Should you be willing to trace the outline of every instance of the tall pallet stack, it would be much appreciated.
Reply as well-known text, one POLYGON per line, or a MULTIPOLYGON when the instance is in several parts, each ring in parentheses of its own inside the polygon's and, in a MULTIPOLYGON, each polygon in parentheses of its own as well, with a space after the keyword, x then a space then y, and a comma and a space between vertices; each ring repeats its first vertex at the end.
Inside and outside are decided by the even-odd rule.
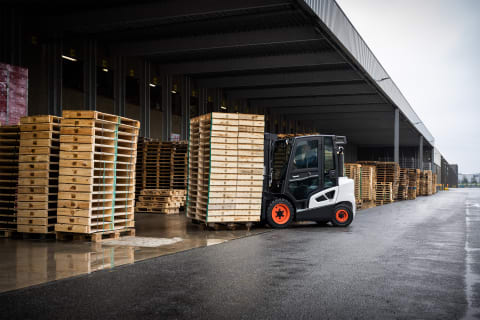
POLYGON ((191 119, 189 157, 189 182, 187 212, 189 218, 205 223, 252 223, 260 220, 263 178, 264 154, 264 115, 212 113, 191 119))
POLYGON ((354 191, 356 203, 356 205, 360 207, 362 203, 362 186, 361 167, 363 167, 359 164, 351 163, 345 163, 344 166, 345 171, 345 175, 349 178, 354 180, 354 191))
POLYGON ((375 201, 377 206, 386 204, 394 202, 393 191, 392 183, 390 182, 377 182, 376 187, 376 201, 375 201))
POLYGON ((417 169, 407 169, 408 171, 408 194, 407 196, 408 200, 412 200, 416 199, 417 195, 417 184, 418 178, 417 169))
POLYGON ((81 234, 94 241, 101 240, 104 235, 116 237, 122 232, 127 231, 127 234, 134 234, 134 209, 136 146, 140 122, 126 118, 94 111, 64 111, 63 113, 61 132, 61 140, 58 213, 58 222, 55 227, 57 238, 62 239, 68 234, 81 234))
POLYGON ((361 195, 362 203, 361 208, 367 208, 374 207, 376 198, 376 166, 368 165, 361 165, 361 195))
POLYGON ((400 200, 408 200, 408 199, 409 177, 408 172, 409 169, 405 169, 403 168, 398 171, 400 171, 399 178, 399 183, 397 195, 397 199, 400 200))
POLYGON ((424 196, 428 196, 433 194, 433 180, 432 171, 430 170, 425 170, 421 172, 420 193, 420 195, 424 196))
POLYGON ((136 194, 135 200, 137 201, 141 190, 143 189, 143 176, 144 172, 143 167, 144 150, 145 140, 148 140, 148 138, 140 137, 138 137, 137 146, 137 150, 136 171, 136 175, 135 182, 136 180, 135 191, 135 196, 136 194))
POLYGON ((186 190, 187 186, 187 182, 188 166, 187 161, 188 145, 185 141, 181 141, 174 144, 174 150, 172 154, 172 158, 171 163, 172 165, 171 170, 171 174, 170 189, 179 189, 186 190))
POLYGON ((55 116, 47 115, 41 116, 21 117, 20 128, 21 133, 20 142, 19 171, 17 213, 17 231, 24 233, 47 234, 53 234, 57 216, 58 171, 59 153, 60 118, 55 116))
POLYGON ((10 236, 10 233, 15 232, 17 229, 16 195, 17 191, 18 177, 20 136, 19 125, 13 125, 11 126, 0 126, 0 235, 10 236))
POLYGON ((421 195, 421 178, 422 174, 420 173, 423 172, 419 169, 415 169, 416 173, 417 184, 416 195, 417 197, 421 195))
POLYGON ((432 192, 433 194, 437 193, 437 175, 435 172, 432 176, 432 192))
POLYGON ((186 190, 182 189, 145 189, 140 192, 139 200, 136 204, 136 212, 154 213, 165 214, 180 214, 180 208, 184 207, 186 199, 186 190))

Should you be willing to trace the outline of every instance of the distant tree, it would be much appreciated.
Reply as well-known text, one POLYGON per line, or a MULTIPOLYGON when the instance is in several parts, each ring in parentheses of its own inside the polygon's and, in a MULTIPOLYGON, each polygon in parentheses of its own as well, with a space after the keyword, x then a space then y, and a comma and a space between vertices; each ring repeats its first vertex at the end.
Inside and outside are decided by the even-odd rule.
POLYGON ((467 185, 469 182, 466 176, 463 176, 463 178, 461 182, 463 185, 467 185))
POLYGON ((471 183, 472 184, 476 185, 478 183, 476 177, 474 176, 472 176, 471 183))

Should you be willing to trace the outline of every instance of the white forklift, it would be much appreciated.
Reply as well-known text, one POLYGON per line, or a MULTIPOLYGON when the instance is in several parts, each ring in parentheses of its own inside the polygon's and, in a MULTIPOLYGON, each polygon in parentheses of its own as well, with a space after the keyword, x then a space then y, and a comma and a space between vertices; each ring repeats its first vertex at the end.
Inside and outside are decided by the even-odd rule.
POLYGON ((345 227, 351 224, 356 213, 354 190, 354 181, 343 176, 343 149, 342 145, 346 144, 346 137, 330 135, 314 135, 290 137, 280 137, 274 134, 266 134, 265 135, 265 164, 262 207, 262 221, 267 223, 274 228, 284 228, 288 226, 294 221, 315 221, 321 224, 330 222, 336 227, 345 227))

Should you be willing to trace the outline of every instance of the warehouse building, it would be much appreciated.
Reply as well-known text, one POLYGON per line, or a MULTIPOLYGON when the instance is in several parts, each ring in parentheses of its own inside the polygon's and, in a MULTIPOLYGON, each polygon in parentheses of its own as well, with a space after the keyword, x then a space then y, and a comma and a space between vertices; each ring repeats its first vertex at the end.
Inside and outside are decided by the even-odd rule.
POLYGON ((62 110, 75 109, 97 110, 141 120, 141 136, 159 138, 165 141, 186 139, 190 117, 214 111, 258 113, 266 115, 266 131, 276 133, 320 132, 347 136, 346 161, 367 160, 398 161, 402 167, 430 169, 446 176, 447 163, 435 148, 434 138, 337 4, 331 0, 254 0, 250 1, 143 1, 133 4, 123 1, 92 2, 84 1, 65 4, 37 4, 2 9, 2 31, 0 61, 29 68, 29 114, 61 114, 62 110))

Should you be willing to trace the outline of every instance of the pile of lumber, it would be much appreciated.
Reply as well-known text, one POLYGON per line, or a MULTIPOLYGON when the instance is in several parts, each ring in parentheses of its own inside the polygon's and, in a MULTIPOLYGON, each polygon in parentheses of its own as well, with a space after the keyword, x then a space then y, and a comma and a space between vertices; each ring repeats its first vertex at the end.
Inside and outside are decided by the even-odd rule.
POLYGON ((394 202, 393 195, 393 190, 392 183, 390 182, 377 182, 376 187, 376 199, 375 201, 377 206, 386 204, 394 202))
POLYGON ((16 231, 17 227, 16 206, 16 198, 18 178, 18 166, 19 154, 20 136, 19 125, 13 125, 11 126, 0 126, 0 233, 7 235, 12 232, 16 231))
POLYGON ((407 169, 408 171, 408 193, 407 198, 408 200, 412 200, 416 199, 417 195, 417 186, 419 182, 420 178, 420 170, 418 169, 407 169))
POLYGON ((361 197, 362 201, 361 208, 365 209, 366 208, 374 207, 376 198, 376 167, 371 165, 361 165, 361 197))
POLYGON ((349 178, 354 180, 354 193, 357 207, 360 207, 362 203, 362 182, 361 169, 362 165, 354 163, 345 163, 344 165, 345 175, 349 178))
POLYGON ((100 239, 105 235, 116 237, 120 232, 131 230, 128 234, 134 233, 134 209, 136 146, 140 122, 131 119, 94 111, 74 111, 64 110, 63 114, 60 143, 60 166, 58 202, 58 223, 54 226, 57 233, 57 238, 64 238, 64 233, 71 233, 89 235, 91 240, 100 239))
POLYGON ((264 155, 264 116, 249 114, 211 113, 191 119, 190 128, 189 161, 189 184, 188 193, 187 216, 193 220, 208 223, 251 223, 260 220, 263 179, 264 155))
POLYGON ((399 179, 397 196, 397 200, 408 200, 409 177, 408 170, 410 169, 406 169, 402 168, 403 169, 400 169, 399 179))
POLYGON ((17 231, 25 233, 46 234, 54 234, 54 226, 57 221, 57 209, 59 145, 60 123, 60 118, 55 116, 46 115, 44 116, 38 116, 22 117, 20 121, 20 128, 21 134, 20 138, 19 167, 17 213, 17 231))
POLYGON ((136 212, 158 213, 163 214, 180 214, 180 208, 184 207, 186 199, 186 190, 164 189, 145 189, 140 192, 139 199, 136 205, 136 212))

